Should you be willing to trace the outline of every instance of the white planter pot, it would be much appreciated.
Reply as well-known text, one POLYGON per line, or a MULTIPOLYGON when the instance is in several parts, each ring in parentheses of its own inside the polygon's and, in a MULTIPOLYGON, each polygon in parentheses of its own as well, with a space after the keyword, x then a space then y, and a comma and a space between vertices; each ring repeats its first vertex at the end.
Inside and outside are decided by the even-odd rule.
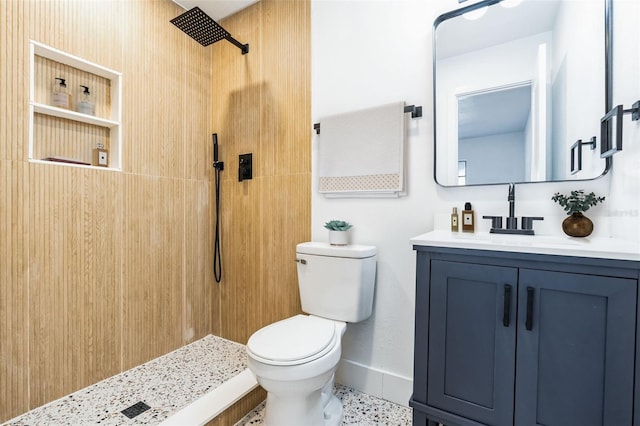
POLYGON ((348 245, 349 243, 349 232, 347 231, 337 231, 329 230, 329 241, 330 245, 341 246, 348 245))

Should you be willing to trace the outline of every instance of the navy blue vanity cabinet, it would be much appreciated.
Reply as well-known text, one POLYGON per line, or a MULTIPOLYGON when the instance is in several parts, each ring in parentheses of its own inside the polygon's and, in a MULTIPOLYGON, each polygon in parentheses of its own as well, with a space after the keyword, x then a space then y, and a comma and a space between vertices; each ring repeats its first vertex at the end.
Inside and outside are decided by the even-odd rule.
POLYGON ((610 426, 639 425, 633 420, 636 353, 636 333, 639 262, 489 251, 416 246, 417 254, 414 391, 410 404, 414 409, 414 425, 434 426, 440 423, 449 426, 493 425, 498 426, 610 426))

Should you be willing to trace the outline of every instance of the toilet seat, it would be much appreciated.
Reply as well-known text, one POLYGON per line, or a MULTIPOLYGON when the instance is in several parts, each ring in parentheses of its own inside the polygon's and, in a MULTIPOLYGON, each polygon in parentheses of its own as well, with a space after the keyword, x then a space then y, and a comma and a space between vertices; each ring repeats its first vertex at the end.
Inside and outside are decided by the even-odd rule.
POLYGON ((340 341, 341 335, 337 335, 335 322, 322 318, 304 315, 296 315, 296 316, 274 323, 259 330, 252 335, 247 344, 247 349, 251 357, 260 362, 271 365, 286 366, 304 364, 319 358, 326 354, 340 341))

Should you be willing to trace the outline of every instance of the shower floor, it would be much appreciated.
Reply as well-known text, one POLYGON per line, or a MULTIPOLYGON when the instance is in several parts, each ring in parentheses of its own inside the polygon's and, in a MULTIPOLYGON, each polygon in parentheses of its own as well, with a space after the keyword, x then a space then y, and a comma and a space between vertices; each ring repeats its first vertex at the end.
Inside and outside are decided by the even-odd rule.
MULTIPOLYGON (((125 424, 154 425, 203 424, 202 416, 210 414, 213 406, 223 404, 222 400, 250 391, 256 382, 247 370, 246 346, 213 335, 210 335, 165 355, 30 411, 7 422, 2 426, 42 425, 121 425, 125 424), (149 408, 132 418, 128 418, 122 411, 142 402, 149 408)), ((335 385, 336 395, 342 400, 344 407, 343 425, 411 425, 411 409, 339 385, 335 385)), ((238 423, 237 426, 263 424, 264 404, 261 404, 238 423)))
POLYGON ((235 377, 241 376, 247 366, 245 346, 213 335, 209 335, 172 352, 30 411, 9 421, 6 425, 32 425, 36 424, 51 425, 119 425, 123 424, 156 425, 168 419, 182 409, 188 407, 201 398, 205 398, 235 377), (140 402, 145 404, 150 408, 130 419, 122 411, 140 402))

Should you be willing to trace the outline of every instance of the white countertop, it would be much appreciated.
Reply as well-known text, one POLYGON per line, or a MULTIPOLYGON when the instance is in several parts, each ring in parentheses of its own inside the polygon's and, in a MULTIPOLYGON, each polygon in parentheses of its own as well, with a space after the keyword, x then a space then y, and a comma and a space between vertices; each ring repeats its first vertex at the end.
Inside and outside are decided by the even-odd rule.
POLYGON ((409 239, 413 245, 424 246, 498 251, 584 257, 640 261, 640 243, 616 239, 596 237, 577 238, 566 236, 551 236, 537 235, 533 236, 500 234, 491 234, 487 232, 466 233, 437 230, 409 239))

